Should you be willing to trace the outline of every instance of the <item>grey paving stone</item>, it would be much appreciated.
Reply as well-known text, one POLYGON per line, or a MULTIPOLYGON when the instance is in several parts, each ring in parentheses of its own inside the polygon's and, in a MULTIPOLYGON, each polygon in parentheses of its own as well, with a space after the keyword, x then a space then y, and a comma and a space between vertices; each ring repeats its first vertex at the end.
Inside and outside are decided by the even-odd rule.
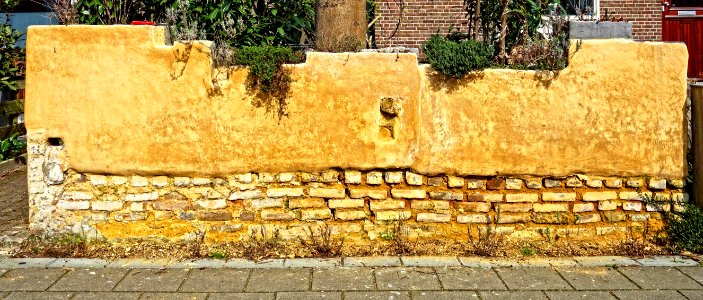
POLYGON ((277 295, 276 300, 305 300, 309 299, 311 300, 318 299, 333 300, 337 299, 342 300, 342 292, 278 292, 277 295))
POLYGON ((354 267, 352 268, 344 267, 338 268, 322 268, 313 270, 312 291, 344 291, 367 290, 374 290, 375 286, 373 274, 374 270, 372 268, 360 267, 354 267))
POLYGON ((485 268, 462 268, 436 268, 436 272, 441 282, 443 288, 447 290, 503 290, 507 289, 493 269, 485 268))
POLYGON ((461 266, 461 264, 457 257, 452 257, 426 256, 404 256, 400 258, 402 262, 405 267, 444 267, 461 266))
POLYGON ((275 300, 275 293, 212 293, 208 295, 208 300, 275 300))
POLYGON ((544 293, 540 291, 483 291, 479 293, 482 300, 546 300, 548 299, 544 293))
POLYGON ((545 292, 550 300, 574 300, 578 299, 589 300, 617 300, 610 292, 606 291, 545 291, 545 292))
POLYGON ((174 261, 170 259, 145 259, 132 258, 128 259, 118 259, 110 262, 107 266, 109 268, 117 268, 140 269, 144 268, 149 269, 155 269, 164 268, 171 264, 174 261))
POLYGON ((47 267, 57 259, 54 258, 7 258, 0 261, 0 269, 6 269, 29 268, 42 268, 47 267))
POLYGON ((577 290, 613 290, 617 289, 621 290, 632 289, 638 289, 638 286, 634 284, 627 278, 614 269, 606 267, 597 267, 589 268, 580 267, 576 268, 557 268, 556 270, 577 290))
POLYGON ((691 259, 678 256, 652 256, 654 257, 638 259, 637 262, 644 266, 670 266, 674 267, 679 266, 698 266, 697 262, 691 259))
POLYGON ((139 299, 167 300, 204 300, 207 298, 207 294, 203 293, 143 293, 139 299))
POLYGON ((286 259, 284 263, 284 267, 295 268, 316 268, 337 267, 342 265, 341 258, 295 258, 293 259, 286 259))
POLYGON ((135 299, 135 300, 139 298, 141 294, 136 292, 76 292, 72 300, 93 300, 97 299, 104 300, 128 300, 135 299))
POLYGON ((388 268, 377 268, 375 271, 375 276, 378 290, 439 290, 441 287, 436 274, 432 268, 416 268, 394 267, 388 268))
POLYGON ((676 300, 680 299, 682 300, 687 299, 675 290, 664 291, 654 290, 634 290, 632 291, 614 291, 612 292, 618 299, 623 300, 676 300))
POLYGON ((248 292, 265 292, 288 291, 306 291, 310 288, 311 272, 309 269, 297 268, 292 269, 253 269, 247 285, 245 289, 248 292))
POLYGON ((581 265, 587 267, 596 267, 619 266, 639 266, 638 262, 628 257, 620 256, 597 256, 593 257, 573 257, 581 265))
POLYGON ((643 289, 703 289, 703 286, 691 279, 680 271, 674 268, 668 267, 623 267, 618 269, 622 274, 626 276, 643 289))
POLYGON ((251 270, 239 269, 192 269, 178 291, 187 292, 242 292, 244 289, 251 270))
POLYGON ((703 267, 680 267, 679 270, 700 283, 703 284, 703 267))
POLYGON ((178 261, 172 261, 168 267, 171 268, 188 268, 192 269, 205 268, 222 268, 226 262, 226 260, 218 259, 188 259, 190 260, 178 261))
POLYGON ((550 268, 499 268, 495 270, 510 290, 568 290, 573 288, 565 281, 561 277, 556 271, 550 268))
POLYGON ((94 269, 106 267, 109 263, 109 261, 101 259, 95 259, 73 258, 60 258, 53 261, 48 267, 55 268, 94 268, 94 269))
POLYGON ((517 267, 521 266, 520 262, 516 260, 504 259, 499 259, 480 257, 458 257, 463 266, 475 268, 479 267, 483 268, 506 267, 517 267))
POLYGON ((284 268, 285 259, 271 259, 259 261, 255 261, 246 259, 241 259, 231 259, 225 262, 224 267, 227 268, 250 268, 248 269, 255 268, 284 268))
POLYGON ((410 298, 409 292, 403 291, 392 291, 372 292, 344 292, 344 300, 409 300, 410 298))
POLYGON ((703 300, 703 292, 702 292, 699 290, 680 290, 678 291, 690 300, 703 300))
POLYGON ((185 269, 132 269, 114 289, 116 291, 133 291, 156 292, 175 292, 183 281, 187 275, 189 270, 185 269))
POLYGON ((401 261, 399 257, 391 256, 381 256, 377 257, 347 257, 343 259, 343 265, 346 267, 391 267, 402 266, 401 261))
POLYGON ((0 277, 0 291, 44 291, 61 277, 66 271, 62 269, 49 269, 41 268, 31 269, 28 268, 24 269, 16 269, 8 271, 0 277))
POLYGON ((467 291, 412 291, 411 294, 413 300, 443 300, 466 299, 479 299, 477 292, 467 291))
POLYGON ((128 270, 126 269, 104 269, 81 269, 69 271, 54 284, 50 289, 53 291, 75 291, 79 292, 96 291, 111 291, 123 277, 127 274, 128 270))
POLYGON ((35 299, 39 300, 40 299, 70 299, 73 293, 67 292, 13 292, 4 299, 16 300, 35 299))

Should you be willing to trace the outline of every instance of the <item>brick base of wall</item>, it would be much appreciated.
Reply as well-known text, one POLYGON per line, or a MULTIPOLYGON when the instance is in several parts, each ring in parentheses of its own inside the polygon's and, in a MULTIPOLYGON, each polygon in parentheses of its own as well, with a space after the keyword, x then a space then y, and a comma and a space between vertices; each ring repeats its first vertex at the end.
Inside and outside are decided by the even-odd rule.
POLYGON ((471 229, 493 228, 497 232, 513 238, 533 239, 549 232, 556 236, 579 239, 598 239, 605 235, 627 232, 644 232, 652 222, 660 222, 660 211, 681 208, 671 202, 687 200, 687 195, 682 192, 683 180, 636 177, 592 177, 577 175, 560 178, 526 176, 486 177, 417 174, 409 170, 330 170, 318 173, 293 172, 276 174, 266 173, 234 174, 225 178, 155 177, 133 176, 129 177, 78 173, 71 169, 63 147, 43 145, 44 137, 40 135, 29 135, 29 167, 30 221, 32 230, 50 234, 73 233, 110 239, 141 237, 145 238, 190 239, 197 233, 206 232, 208 237, 217 240, 238 240, 251 238, 263 228, 283 239, 307 239, 314 228, 326 227, 333 234, 355 237, 360 241, 377 239, 387 232, 389 223, 402 222, 409 227, 409 237, 438 237, 463 240, 471 229), (660 201, 660 205, 649 205, 644 201, 649 198, 660 201))

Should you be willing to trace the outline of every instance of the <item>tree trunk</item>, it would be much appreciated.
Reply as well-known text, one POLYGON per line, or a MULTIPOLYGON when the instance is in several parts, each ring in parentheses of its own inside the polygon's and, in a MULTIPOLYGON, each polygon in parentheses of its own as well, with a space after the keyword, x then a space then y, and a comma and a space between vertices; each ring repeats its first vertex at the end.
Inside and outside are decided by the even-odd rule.
POLYGON ((501 2, 503 7, 501 17, 501 28, 499 42, 499 53, 498 57, 501 64, 506 64, 508 60, 508 56, 506 50, 507 25, 507 20, 510 0, 502 0, 501 2))
POLYGON ((474 0, 476 1, 475 8, 475 17, 473 27, 474 28, 473 33, 473 37, 474 41, 479 39, 479 35, 481 23, 481 1, 483 0, 474 0))
POLYGON ((366 12, 366 0, 318 0, 316 10, 316 23, 315 48, 320 51, 336 52, 357 51, 364 47, 366 43, 366 31, 367 27, 366 12))

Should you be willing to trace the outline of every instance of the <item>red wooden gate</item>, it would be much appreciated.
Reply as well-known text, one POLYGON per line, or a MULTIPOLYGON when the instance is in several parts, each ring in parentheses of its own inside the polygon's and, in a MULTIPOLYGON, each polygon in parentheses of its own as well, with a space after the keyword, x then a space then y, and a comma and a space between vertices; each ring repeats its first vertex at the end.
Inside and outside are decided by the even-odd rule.
POLYGON ((688 78, 703 78, 703 5, 699 1, 673 0, 672 3, 665 2, 664 7, 662 28, 663 30, 662 41, 674 41, 685 42, 688 48, 689 55, 688 78), (695 7, 691 6, 680 6, 683 5, 699 5, 695 7))

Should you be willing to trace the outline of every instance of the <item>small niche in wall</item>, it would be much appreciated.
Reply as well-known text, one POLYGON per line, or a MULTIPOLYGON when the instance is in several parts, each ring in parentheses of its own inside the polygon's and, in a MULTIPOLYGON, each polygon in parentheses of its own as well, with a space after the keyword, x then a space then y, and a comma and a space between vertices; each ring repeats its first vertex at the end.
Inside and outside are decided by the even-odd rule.
POLYGON ((380 100, 380 110, 381 116, 379 124, 379 139, 383 141, 391 141, 395 139, 397 135, 396 130, 397 125, 399 117, 401 113, 400 100, 390 97, 385 97, 380 100))
POLYGON ((64 145, 62 138, 55 137, 51 137, 47 139, 47 142, 49 146, 57 146, 59 147, 64 145))

